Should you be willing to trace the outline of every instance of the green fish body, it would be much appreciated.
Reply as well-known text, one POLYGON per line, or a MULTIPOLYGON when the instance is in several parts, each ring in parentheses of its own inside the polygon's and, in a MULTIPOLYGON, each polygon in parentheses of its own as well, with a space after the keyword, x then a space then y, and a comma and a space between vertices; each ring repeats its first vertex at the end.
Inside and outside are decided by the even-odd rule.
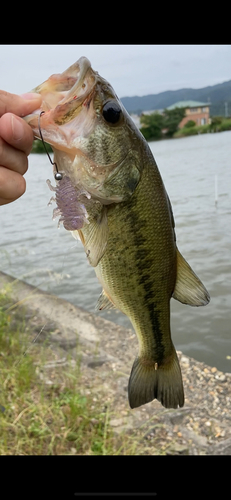
MULTIPOLYGON (((128 316, 138 337, 139 351, 132 368, 128 386, 129 403, 132 408, 145 404, 156 398, 167 408, 176 408, 184 405, 184 393, 181 372, 177 355, 171 338, 170 321, 170 300, 172 296, 183 303, 195 306, 206 305, 209 301, 208 292, 177 249, 172 208, 157 166, 148 145, 127 114, 110 85, 91 69, 89 61, 83 58, 60 76, 56 75, 35 89, 42 94, 53 89, 51 110, 42 118, 44 139, 51 144, 55 153, 55 160, 64 177, 58 184, 56 191, 57 209, 66 228, 82 240, 89 262, 94 268, 103 289, 97 304, 97 309, 116 307, 128 316), (60 98, 57 93, 57 81, 59 91, 66 87, 60 98), (78 132, 73 140, 74 130, 78 132), (73 76, 76 69, 78 77, 73 76), (71 85, 67 79, 72 78, 71 85)), ((39 137, 38 116, 30 115, 27 120, 34 130, 35 137, 39 137)), ((49 104, 49 99, 45 95, 44 102, 49 104)))

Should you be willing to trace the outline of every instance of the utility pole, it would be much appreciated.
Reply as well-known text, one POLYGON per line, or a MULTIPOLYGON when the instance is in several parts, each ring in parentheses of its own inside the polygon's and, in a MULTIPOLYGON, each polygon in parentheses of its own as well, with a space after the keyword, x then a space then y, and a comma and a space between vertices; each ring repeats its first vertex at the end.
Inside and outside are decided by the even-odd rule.
POLYGON ((225 117, 228 117, 228 102, 226 102, 224 103, 225 107, 225 117))

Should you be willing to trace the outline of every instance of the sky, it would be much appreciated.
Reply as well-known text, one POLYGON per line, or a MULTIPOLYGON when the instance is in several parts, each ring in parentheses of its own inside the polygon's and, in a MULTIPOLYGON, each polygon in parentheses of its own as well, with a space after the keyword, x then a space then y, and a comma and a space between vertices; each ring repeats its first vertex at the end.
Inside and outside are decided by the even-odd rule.
POLYGON ((98 71, 100 75, 110 82, 119 97, 154 94, 169 90, 175 90, 183 88, 199 88, 220 83, 231 80, 231 45, 0 45, 0 89, 19 94, 29 91, 49 77, 52 73, 61 73, 82 56, 88 57, 94 70, 98 71))

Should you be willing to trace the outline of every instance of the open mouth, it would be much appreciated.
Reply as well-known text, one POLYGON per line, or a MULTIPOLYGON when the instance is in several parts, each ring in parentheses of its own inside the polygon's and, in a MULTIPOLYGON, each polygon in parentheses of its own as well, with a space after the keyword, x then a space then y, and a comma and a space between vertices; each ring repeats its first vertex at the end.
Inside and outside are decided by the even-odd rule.
POLYGON ((31 91, 33 92, 37 92, 47 97, 47 101, 51 100, 51 104, 50 108, 54 108, 54 104, 63 104, 72 99, 77 99, 86 94, 89 89, 89 84, 95 82, 89 82, 87 76, 92 76, 93 78, 94 73, 91 67, 90 61, 86 57, 82 57, 61 74, 55 74, 51 76, 43 83, 31 91))

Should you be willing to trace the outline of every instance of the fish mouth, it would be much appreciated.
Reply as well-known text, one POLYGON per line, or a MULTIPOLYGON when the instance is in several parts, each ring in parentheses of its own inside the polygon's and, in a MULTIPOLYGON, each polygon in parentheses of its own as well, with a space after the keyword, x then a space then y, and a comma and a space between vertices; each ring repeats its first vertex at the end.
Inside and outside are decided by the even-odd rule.
POLYGON ((82 57, 61 74, 55 74, 50 77, 44 82, 30 91, 41 94, 43 100, 40 108, 36 110, 31 114, 24 117, 25 121, 30 125, 33 131, 35 138, 41 139, 41 129, 45 141, 57 147, 60 139, 63 147, 65 142, 68 150, 68 135, 70 136, 70 129, 67 135, 64 129, 62 130, 59 128, 73 121, 79 114, 83 107, 88 109, 94 93, 98 74, 92 69, 90 61, 86 57, 82 57), (41 116, 39 121, 39 114, 41 116))

